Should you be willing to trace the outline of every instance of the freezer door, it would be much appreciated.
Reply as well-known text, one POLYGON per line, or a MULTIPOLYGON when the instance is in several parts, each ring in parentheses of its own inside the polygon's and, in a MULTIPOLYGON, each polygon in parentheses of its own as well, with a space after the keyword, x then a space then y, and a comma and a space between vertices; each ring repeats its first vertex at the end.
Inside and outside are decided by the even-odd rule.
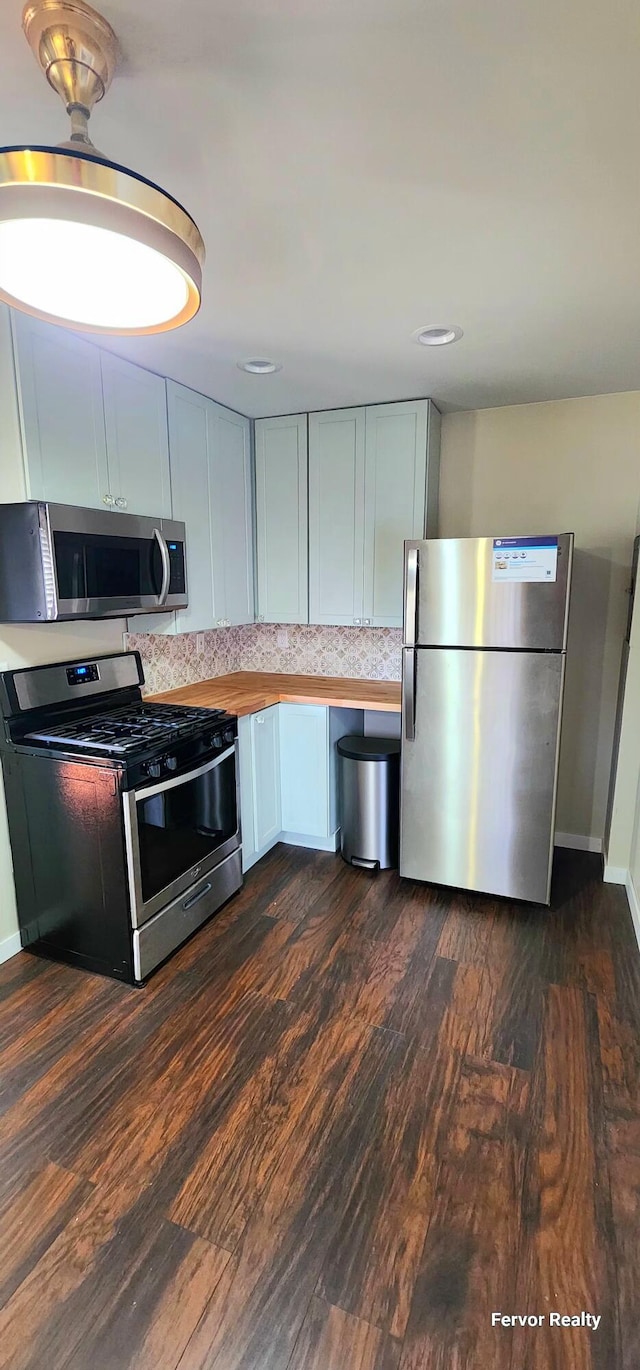
POLYGON ((549 901, 561 708, 565 654, 416 649, 403 651, 404 702, 415 707, 404 709, 402 753, 400 874, 415 879, 544 903, 549 901))
POLYGON ((407 645, 513 648, 559 651, 566 648, 573 534, 557 535, 557 560, 554 567, 553 551, 540 554, 534 545, 542 539, 520 539, 516 547, 505 545, 503 557, 491 538, 463 539, 437 539, 405 542, 405 601, 404 640, 407 645), (526 580, 521 577, 539 572, 552 571, 549 580, 526 580))

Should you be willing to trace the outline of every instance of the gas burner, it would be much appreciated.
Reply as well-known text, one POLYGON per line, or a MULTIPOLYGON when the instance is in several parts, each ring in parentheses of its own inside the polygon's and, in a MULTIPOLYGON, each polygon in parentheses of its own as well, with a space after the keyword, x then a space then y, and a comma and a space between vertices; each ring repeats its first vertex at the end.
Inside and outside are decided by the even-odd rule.
POLYGON ((167 704, 147 705, 141 703, 97 715, 86 716, 78 721, 27 734, 25 740, 45 743, 49 745, 122 756, 144 750, 150 746, 169 744, 175 739, 224 718, 226 713, 220 709, 205 709, 167 704))

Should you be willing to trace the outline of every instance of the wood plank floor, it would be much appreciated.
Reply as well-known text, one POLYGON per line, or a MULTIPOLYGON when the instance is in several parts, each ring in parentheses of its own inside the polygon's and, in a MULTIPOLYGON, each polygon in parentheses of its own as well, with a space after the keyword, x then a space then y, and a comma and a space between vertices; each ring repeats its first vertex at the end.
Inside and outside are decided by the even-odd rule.
POLYGON ((349 870, 338 857, 279 846, 250 873, 240 894, 139 991, 22 954, 0 968, 0 1366, 10 1370, 637 1370, 640 1365, 640 961, 623 890, 601 884, 599 857, 558 852, 552 912, 349 870), (491 1313, 546 1315, 540 1329, 491 1327, 491 1313), (599 1329, 549 1326, 549 1313, 580 1314, 601 1315, 599 1329))

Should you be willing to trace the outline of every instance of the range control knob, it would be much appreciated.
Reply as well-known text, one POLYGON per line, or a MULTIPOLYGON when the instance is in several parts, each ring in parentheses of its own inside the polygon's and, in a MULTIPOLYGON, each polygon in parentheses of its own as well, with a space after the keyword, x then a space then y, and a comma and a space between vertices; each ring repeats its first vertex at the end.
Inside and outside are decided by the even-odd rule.
POLYGON ((158 761, 151 761, 153 762, 148 762, 143 765, 143 771, 151 778, 159 778, 161 774, 161 763, 158 761))
POLYGON ((233 729, 227 728, 224 732, 224 741, 229 744, 233 743, 235 740, 235 735, 233 729))
POLYGON ((217 733, 212 737, 211 741, 214 748, 218 750, 222 749, 223 745, 223 738, 221 733, 217 733))
POLYGON ((177 759, 174 755, 170 755, 166 757, 165 762, 166 769, 169 771, 175 771, 177 768, 177 759))

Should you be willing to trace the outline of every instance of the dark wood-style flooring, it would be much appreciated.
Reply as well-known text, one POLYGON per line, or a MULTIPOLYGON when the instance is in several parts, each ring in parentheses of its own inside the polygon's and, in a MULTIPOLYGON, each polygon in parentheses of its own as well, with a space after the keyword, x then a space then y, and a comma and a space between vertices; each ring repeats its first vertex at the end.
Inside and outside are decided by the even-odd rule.
POLYGON ((251 872, 241 893, 140 991, 22 954, 0 969, 0 1366, 18 1370, 637 1370, 640 1365, 640 963, 623 890, 601 885, 599 858, 559 852, 552 912, 349 870, 338 857, 279 847, 251 872), (602 1316, 598 1330, 548 1327, 548 1313, 584 1312, 602 1316), (547 1315, 540 1330, 491 1328, 493 1313, 547 1315))

